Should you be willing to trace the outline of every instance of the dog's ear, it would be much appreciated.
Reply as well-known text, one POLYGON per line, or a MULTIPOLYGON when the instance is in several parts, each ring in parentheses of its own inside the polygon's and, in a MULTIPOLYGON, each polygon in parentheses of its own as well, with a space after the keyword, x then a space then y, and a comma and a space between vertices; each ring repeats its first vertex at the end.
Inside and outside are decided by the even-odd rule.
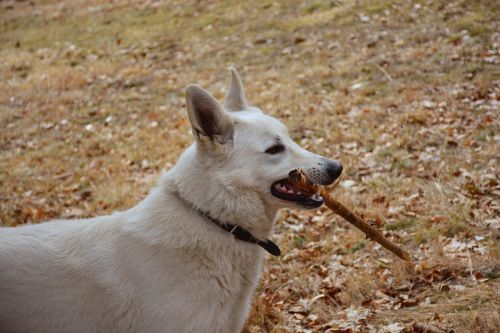
POLYGON ((206 142, 208 138, 211 143, 222 144, 232 141, 233 133, 233 129, 234 125, 230 115, 212 95, 197 85, 189 85, 186 89, 186 101, 189 119, 193 129, 193 133, 196 139, 200 142, 206 142))
POLYGON ((245 109, 248 105, 247 100, 245 96, 244 88, 240 77, 237 71, 234 67, 230 67, 231 77, 231 81, 228 92, 225 98, 224 104, 223 104, 226 109, 230 111, 241 111, 245 109))

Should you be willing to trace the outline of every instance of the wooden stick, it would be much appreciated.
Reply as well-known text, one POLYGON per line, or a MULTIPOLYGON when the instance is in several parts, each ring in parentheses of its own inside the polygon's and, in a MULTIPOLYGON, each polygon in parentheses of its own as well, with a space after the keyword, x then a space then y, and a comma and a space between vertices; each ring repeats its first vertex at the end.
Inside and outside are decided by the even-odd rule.
POLYGON ((301 169, 295 169, 290 172, 288 179, 291 183, 298 187, 302 190, 311 193, 319 193, 323 198, 325 205, 334 212, 365 233, 367 237, 375 241, 402 259, 407 261, 411 261, 411 257, 408 253, 386 238, 381 233, 366 222, 359 216, 348 209, 339 202, 333 198, 333 196, 322 187, 309 181, 307 177, 301 169))

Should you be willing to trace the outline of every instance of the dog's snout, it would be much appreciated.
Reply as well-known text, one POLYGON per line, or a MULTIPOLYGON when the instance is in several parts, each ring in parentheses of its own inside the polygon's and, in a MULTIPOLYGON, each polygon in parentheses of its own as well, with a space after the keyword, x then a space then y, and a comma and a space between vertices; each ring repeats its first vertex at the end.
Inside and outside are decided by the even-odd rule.
POLYGON ((342 174, 343 168, 341 164, 336 161, 323 158, 318 164, 320 168, 315 167, 311 168, 306 168, 305 171, 308 178, 314 183, 324 185, 328 185, 333 183, 342 174))
POLYGON ((343 167, 339 162, 335 161, 328 160, 326 167, 326 169, 329 175, 332 179, 332 182, 336 180, 341 174, 343 170, 343 167))

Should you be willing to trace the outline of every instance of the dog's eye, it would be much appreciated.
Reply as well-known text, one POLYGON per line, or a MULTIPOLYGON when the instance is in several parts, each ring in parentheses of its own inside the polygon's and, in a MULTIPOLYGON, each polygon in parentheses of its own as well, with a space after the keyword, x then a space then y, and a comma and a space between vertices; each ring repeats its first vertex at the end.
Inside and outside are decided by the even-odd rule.
POLYGON ((285 150, 285 146, 281 144, 278 144, 274 145, 265 150, 265 153, 270 154, 277 154, 283 152, 285 150))

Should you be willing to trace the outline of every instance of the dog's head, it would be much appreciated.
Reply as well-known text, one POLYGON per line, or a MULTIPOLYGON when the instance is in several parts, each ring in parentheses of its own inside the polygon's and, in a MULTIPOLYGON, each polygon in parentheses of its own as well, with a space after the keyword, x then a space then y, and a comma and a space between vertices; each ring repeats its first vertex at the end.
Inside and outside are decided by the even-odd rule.
POLYGON ((273 207, 296 206, 304 208, 316 208, 322 204, 322 199, 313 193, 306 193, 298 189, 287 181, 288 172, 296 168, 302 168, 313 182, 324 185, 333 183, 341 174, 342 168, 340 163, 310 152, 302 148, 291 139, 285 126, 279 121, 262 113, 261 109, 248 105, 241 79, 233 67, 231 71, 232 77, 230 87, 224 102, 222 105, 209 93, 197 85, 189 85, 186 90, 186 98, 188 113, 197 145, 197 153, 202 163, 201 167, 212 169, 206 175, 216 175, 225 188, 235 194, 252 191, 259 195, 264 203, 273 207))

